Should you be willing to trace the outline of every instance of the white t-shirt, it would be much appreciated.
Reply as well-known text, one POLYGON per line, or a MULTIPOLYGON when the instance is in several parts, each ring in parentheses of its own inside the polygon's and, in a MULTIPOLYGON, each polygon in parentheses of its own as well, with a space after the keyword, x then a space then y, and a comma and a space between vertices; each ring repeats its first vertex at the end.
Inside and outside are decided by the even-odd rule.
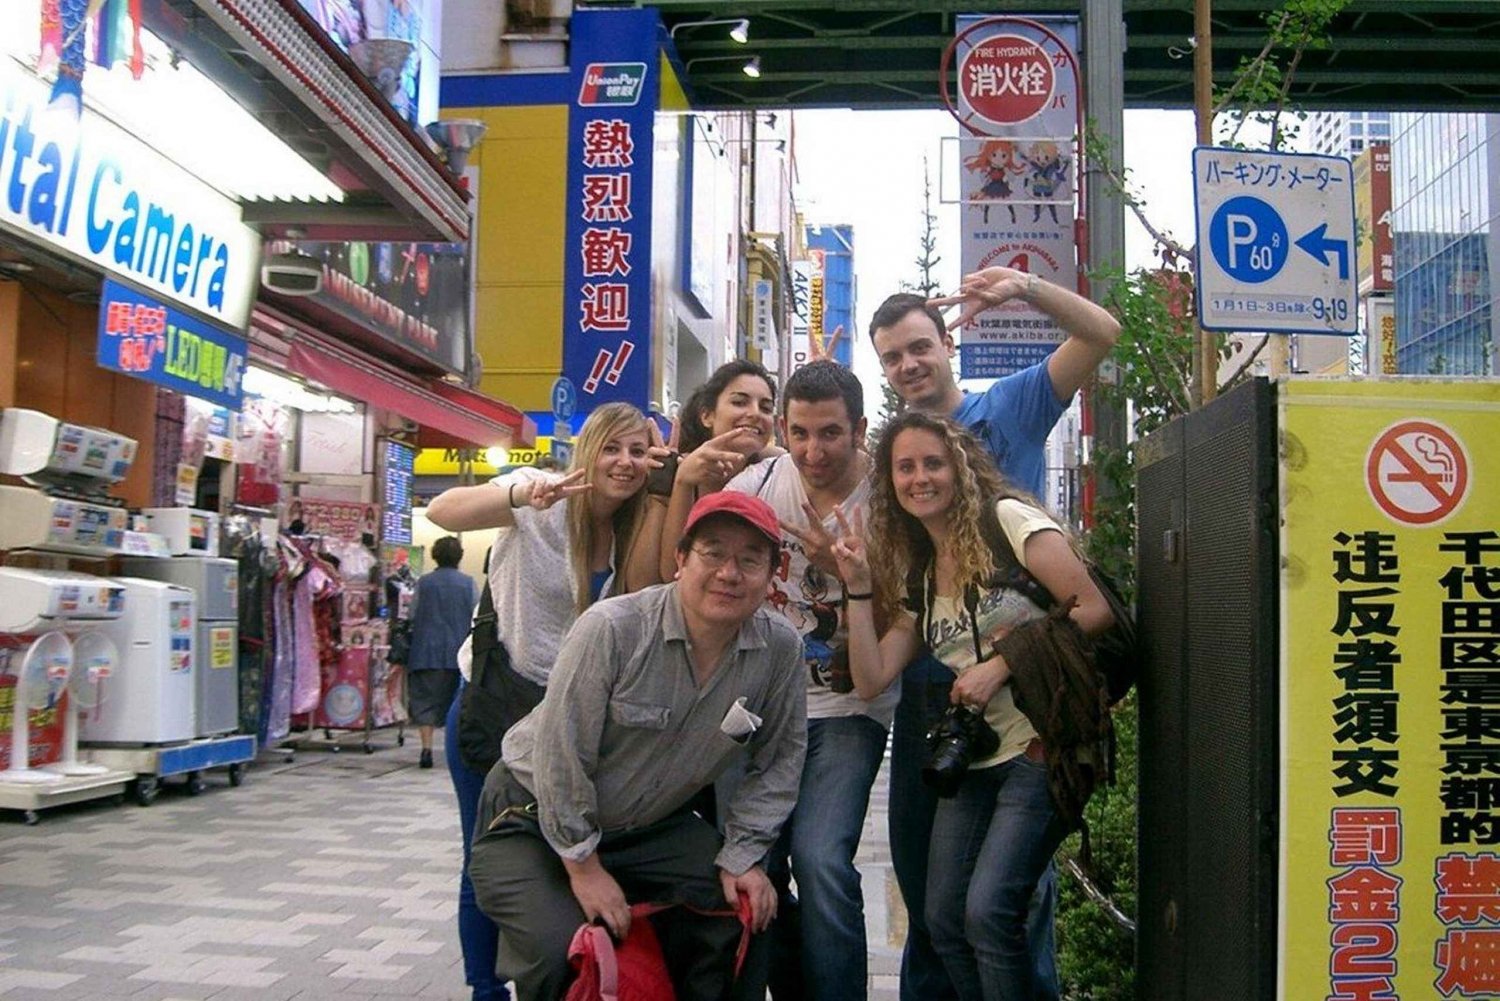
MULTIPOLYGON (((564 499, 542 512, 525 505, 513 510, 514 526, 498 529, 490 557, 488 582, 496 612, 498 637, 505 646, 517 673, 541 685, 546 685, 562 639, 575 620, 576 599, 567 532, 567 503, 564 499)), ((509 475, 518 482, 548 477, 543 471, 523 467, 509 475)), ((604 593, 609 593, 613 580, 605 584, 604 593)), ((499 487, 503 481, 498 477, 491 482, 499 487)))
MULTIPOLYGON (((934 596, 925 638, 935 657, 959 676, 977 663, 971 619, 961 595, 934 596)), ((971 770, 992 766, 1020 755, 1037 734, 1030 721, 1015 705, 1012 686, 1007 683, 985 708, 986 720, 1002 739, 997 754, 971 765, 971 770)), ((982 648, 988 653, 998 632, 1046 614, 1019 591, 1006 588, 981 591, 977 607, 978 628, 982 648)), ((1021 564, 1025 567, 1025 540, 1037 531, 1059 530, 1057 524, 1041 510, 1018 500, 1004 498, 995 505, 999 522, 1021 564)))
MULTIPOLYGON (((836 574, 825 572, 809 562, 800 541, 789 533, 784 533, 780 560, 772 575, 769 606, 779 612, 802 636, 807 682, 807 715, 809 719, 866 715, 889 728, 900 693, 899 680, 874 700, 866 701, 855 694, 849 666, 847 627, 844 614, 842 582, 836 574)), ((725 489, 755 495, 767 502, 783 522, 800 528, 810 524, 802 506, 809 501, 799 473, 789 453, 755 463, 730 480, 725 489)), ((842 505, 851 519, 856 509, 868 521, 869 479, 861 478, 842 505)), ((841 531, 832 512, 822 523, 832 535, 841 531)))

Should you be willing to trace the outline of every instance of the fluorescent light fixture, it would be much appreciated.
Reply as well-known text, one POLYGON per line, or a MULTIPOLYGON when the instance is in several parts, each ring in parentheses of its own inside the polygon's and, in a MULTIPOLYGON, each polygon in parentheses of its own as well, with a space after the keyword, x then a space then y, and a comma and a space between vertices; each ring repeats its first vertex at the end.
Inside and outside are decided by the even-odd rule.
MULTIPOLYGON (((214 83, 147 30, 140 34, 146 69, 139 81, 132 78, 126 60, 108 69, 89 63, 83 82, 85 107, 107 118, 232 199, 250 202, 263 200, 341 202, 345 194, 340 189, 214 83)), ((4 31, 0 33, 0 58, 11 58, 33 77, 40 49, 40 0, 22 0, 7 5, 4 31)), ((55 70, 44 79, 55 79, 55 70)))
MULTIPOLYGON (((762 76, 760 55, 754 55, 740 65, 742 72, 750 78, 757 79, 762 76)), ((689 59, 684 66, 684 72, 691 73, 694 65, 715 61, 740 61, 741 56, 705 56, 689 59)))
POLYGON ((712 19, 678 22, 669 31, 669 37, 675 40, 678 31, 690 28, 719 25, 732 25, 729 36, 735 42, 741 44, 747 44, 749 36, 749 20, 745 18, 712 18, 712 19))
POLYGON ((246 368, 242 381, 243 391, 248 395, 260 397, 281 406, 305 412, 336 413, 354 413, 357 408, 352 402, 335 396, 313 392, 302 384, 279 374, 255 365, 251 365, 246 368))

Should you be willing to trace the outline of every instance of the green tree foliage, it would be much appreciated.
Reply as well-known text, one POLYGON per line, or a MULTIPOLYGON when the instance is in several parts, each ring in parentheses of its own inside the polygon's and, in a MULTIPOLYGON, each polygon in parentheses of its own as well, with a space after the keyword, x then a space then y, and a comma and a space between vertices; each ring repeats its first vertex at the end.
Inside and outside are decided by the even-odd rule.
MULTIPOLYGON (((1125 273, 1118 270, 1090 276, 1096 287, 1108 288, 1106 303, 1122 323, 1122 335, 1111 357, 1120 376, 1118 384, 1098 386, 1101 399, 1128 409, 1135 438, 1149 434, 1189 409, 1194 371, 1191 251, 1152 225, 1142 200, 1132 189, 1115 144, 1091 130, 1084 143, 1092 169, 1098 169, 1155 241, 1160 267, 1125 273)), ((1306 51, 1327 47, 1330 24, 1349 4, 1349 0, 1288 0, 1265 16, 1267 42, 1256 55, 1242 59, 1232 84, 1215 92, 1213 104, 1223 145, 1241 145, 1244 126, 1251 122, 1267 130, 1264 149, 1283 149, 1303 115, 1288 106, 1289 86, 1306 51)), ((1125 1001, 1136 998, 1133 933, 1087 893, 1083 881, 1070 871, 1078 846, 1074 836, 1059 854, 1061 890, 1057 931, 1064 997, 1076 1001, 1125 1001)), ((1132 693, 1114 712, 1118 750, 1116 785, 1097 791, 1087 810, 1094 860, 1091 884, 1127 920, 1136 916, 1137 730, 1136 696, 1132 693)), ((1090 556, 1134 599, 1135 459, 1133 446, 1120 449, 1096 448, 1091 460, 1100 498, 1086 545, 1090 556)), ((1245 378, 1267 337, 1220 380, 1227 389, 1245 378)), ((1217 345, 1221 361, 1231 359, 1231 349, 1222 337, 1217 345)))

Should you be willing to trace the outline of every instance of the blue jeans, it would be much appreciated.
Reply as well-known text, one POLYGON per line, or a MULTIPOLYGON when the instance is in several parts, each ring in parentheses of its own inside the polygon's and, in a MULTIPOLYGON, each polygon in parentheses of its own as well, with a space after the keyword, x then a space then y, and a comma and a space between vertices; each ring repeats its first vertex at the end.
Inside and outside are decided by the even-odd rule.
POLYGON ((783 829, 770 865, 774 870, 789 855, 792 875, 796 881, 801 925, 801 966, 806 996, 816 1001, 863 1000, 867 995, 867 947, 860 876, 854 864, 872 787, 886 744, 886 729, 868 716, 809 719, 807 753, 796 806, 783 829))
POLYGON ((1035 969, 1027 944, 1026 917, 1034 891, 1066 831, 1050 797, 1045 765, 1020 756, 995 766, 967 773, 954 798, 941 800, 934 818, 928 876, 927 923, 931 937, 961 1001, 1011 1001, 1034 996, 1035 969))
MULTIPOLYGON (((927 892, 927 869, 933 819, 940 798, 922 782, 920 772, 927 753, 926 732, 948 707, 953 672, 936 660, 924 655, 907 667, 893 725, 888 820, 893 869, 908 913, 908 932, 901 960, 900 1001, 952 1001, 958 996, 937 952, 933 948, 925 919, 927 892)), ((1049 864, 1030 905, 1026 932, 1036 972, 1032 1001, 1057 1001, 1061 993, 1056 969, 1053 930, 1057 896, 1055 867, 1049 864)))
POLYGON ((446 716, 444 739, 446 763, 458 801, 463 849, 463 868, 460 879, 458 909, 458 927, 467 984, 472 987, 472 1001, 509 1001, 510 994, 495 972, 498 937, 498 928, 478 907, 468 871, 472 838, 485 776, 470 770, 463 764, 458 751, 457 729, 458 707, 463 688, 462 683, 446 716))

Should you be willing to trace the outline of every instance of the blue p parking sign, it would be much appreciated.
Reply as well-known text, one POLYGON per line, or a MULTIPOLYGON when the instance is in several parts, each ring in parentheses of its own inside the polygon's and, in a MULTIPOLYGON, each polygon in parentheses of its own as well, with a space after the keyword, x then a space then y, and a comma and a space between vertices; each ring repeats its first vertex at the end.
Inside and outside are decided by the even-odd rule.
POLYGON ((1210 249, 1219 266, 1235 280, 1249 284, 1260 284, 1273 279, 1282 269, 1286 261, 1288 243, 1286 226, 1278 212, 1261 199, 1250 196, 1238 196, 1223 203, 1215 213, 1210 223, 1210 249))
POLYGON ((1196 293, 1200 324, 1207 330, 1353 335, 1356 331, 1356 281, 1351 264, 1355 244, 1352 165, 1348 158, 1201 147, 1193 151, 1194 194, 1197 217, 1196 293))

